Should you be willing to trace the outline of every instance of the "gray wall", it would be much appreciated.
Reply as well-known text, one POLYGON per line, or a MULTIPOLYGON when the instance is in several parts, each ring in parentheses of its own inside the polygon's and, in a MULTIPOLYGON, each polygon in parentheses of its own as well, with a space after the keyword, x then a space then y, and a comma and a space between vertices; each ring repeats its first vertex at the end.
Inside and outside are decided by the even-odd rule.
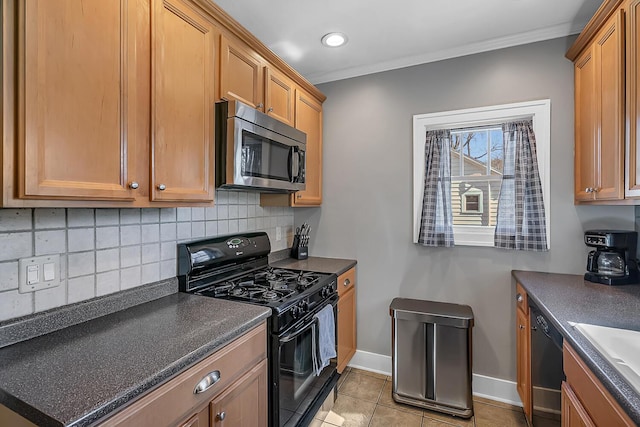
POLYGON ((358 291, 357 295, 358 349, 390 356, 390 321, 388 308, 392 299, 398 296, 468 304, 473 308, 475 315, 473 366, 475 373, 511 380, 515 380, 514 287, 510 274, 512 269, 583 273, 587 250, 582 242, 583 230, 593 227, 634 228, 634 207, 573 206, 573 68, 563 55, 573 39, 564 38, 324 84, 318 87, 328 96, 324 106, 324 191, 322 208, 295 210, 296 225, 308 220, 314 230, 309 254, 316 256, 353 258, 358 260, 358 291), (427 248, 412 244, 412 115, 417 114, 523 101, 551 98, 551 250, 547 253, 532 253, 473 247, 427 248))

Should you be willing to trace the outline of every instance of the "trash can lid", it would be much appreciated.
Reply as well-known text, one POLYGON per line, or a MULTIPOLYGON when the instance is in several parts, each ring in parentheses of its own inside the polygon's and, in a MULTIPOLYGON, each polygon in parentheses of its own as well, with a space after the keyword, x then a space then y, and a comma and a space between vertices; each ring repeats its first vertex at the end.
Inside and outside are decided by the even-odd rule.
POLYGON ((463 328, 472 327, 474 322, 474 316, 471 307, 466 305, 405 298, 394 298, 390 305, 390 314, 393 318, 408 320, 413 320, 424 323, 430 323, 439 324, 463 328))

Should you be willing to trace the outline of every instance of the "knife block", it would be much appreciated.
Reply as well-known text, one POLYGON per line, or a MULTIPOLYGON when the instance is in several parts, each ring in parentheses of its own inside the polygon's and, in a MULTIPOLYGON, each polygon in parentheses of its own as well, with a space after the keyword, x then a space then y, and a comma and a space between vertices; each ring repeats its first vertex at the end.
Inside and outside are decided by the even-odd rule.
POLYGON ((296 235, 294 238, 291 250, 290 257, 296 259, 303 260, 308 258, 308 246, 301 244, 300 238, 296 235))

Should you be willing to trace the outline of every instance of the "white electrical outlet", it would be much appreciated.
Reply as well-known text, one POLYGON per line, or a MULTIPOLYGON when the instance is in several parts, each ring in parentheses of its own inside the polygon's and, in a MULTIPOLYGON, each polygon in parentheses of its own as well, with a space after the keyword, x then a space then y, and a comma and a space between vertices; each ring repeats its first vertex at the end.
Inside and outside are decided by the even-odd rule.
POLYGON ((33 292, 41 289, 57 287, 60 282, 60 254, 55 255, 48 255, 37 257, 25 258, 19 259, 19 293, 24 293, 33 292))
POLYGON ((282 239, 282 227, 278 226, 276 228, 276 241, 281 241, 282 239))

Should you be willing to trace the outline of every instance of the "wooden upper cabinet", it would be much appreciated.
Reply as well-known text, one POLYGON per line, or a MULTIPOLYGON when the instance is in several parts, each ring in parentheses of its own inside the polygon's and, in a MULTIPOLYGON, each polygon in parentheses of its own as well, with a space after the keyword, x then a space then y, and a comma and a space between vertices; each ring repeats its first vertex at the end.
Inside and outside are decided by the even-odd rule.
POLYGON ((306 152, 306 169, 305 174, 306 186, 305 190, 295 193, 293 205, 304 206, 319 206, 322 202, 322 131, 323 124, 322 113, 322 105, 316 100, 301 89, 296 89, 295 110, 295 127, 299 130, 303 131, 307 135, 306 152))
POLYGON ((629 131, 626 160, 626 172, 627 170, 625 196, 630 197, 640 197, 640 127, 638 123, 640 119, 640 93, 639 89, 640 75, 640 0, 635 0, 630 2, 626 16, 626 21, 627 43, 626 48, 627 98, 626 102, 629 131))
POLYGON ((624 103, 625 99, 624 88, 624 10, 619 10, 612 17, 597 37, 595 45, 596 65, 596 96, 597 122, 599 130, 597 151, 596 186, 594 191, 596 200, 615 200, 624 198, 624 171, 623 158, 625 140, 624 117, 624 103))
POLYGON ((575 79, 575 201, 580 202, 624 199, 624 184, 625 110, 624 106, 625 98, 625 52, 624 9, 617 9, 595 35, 591 43, 585 47, 574 63, 575 79))
POLYGON ((230 100, 234 99, 249 105, 264 112, 264 91, 263 64, 259 56, 240 43, 224 35, 221 38, 220 61, 220 98, 224 98, 230 100))
POLYGON ((216 41, 219 33, 212 23, 181 0, 154 0, 152 23, 152 95, 151 182, 152 200, 177 201, 212 201, 214 196, 214 145, 215 57, 216 41))
POLYGON ((595 60, 593 52, 595 47, 591 46, 577 59, 574 65, 575 93, 575 151, 574 155, 575 165, 574 175, 575 197, 577 201, 593 200, 594 194, 590 189, 595 186, 594 181, 594 172, 596 168, 596 140, 597 140, 595 95, 596 79, 595 60))
POLYGON ((265 113, 291 126, 295 126, 294 117, 294 85, 293 81, 283 74, 270 67, 265 67, 265 113))
POLYGON ((135 50, 137 2, 124 0, 84 2, 72 0, 40 1, 27 0, 18 2, 18 76, 17 146, 18 156, 18 197, 23 198, 118 200, 132 200, 136 193, 128 187, 129 180, 138 179, 135 167, 136 84, 135 80, 136 56, 135 50))

